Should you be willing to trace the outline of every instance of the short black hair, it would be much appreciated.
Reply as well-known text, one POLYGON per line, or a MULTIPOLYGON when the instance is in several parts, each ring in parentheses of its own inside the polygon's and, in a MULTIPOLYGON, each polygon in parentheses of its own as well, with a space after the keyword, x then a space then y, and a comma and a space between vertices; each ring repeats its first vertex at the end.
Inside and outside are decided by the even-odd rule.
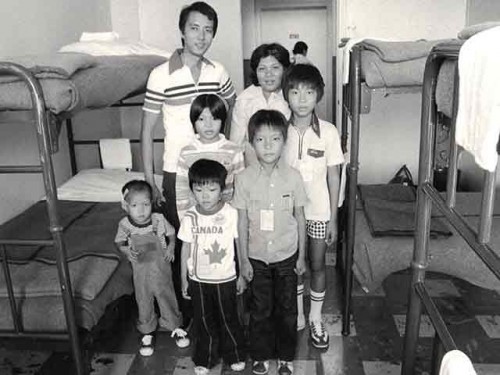
POLYGON ((202 1, 198 1, 186 6, 181 10, 179 18, 179 22, 178 26, 182 34, 184 33, 184 29, 189 15, 192 12, 198 12, 204 15, 211 21, 213 21, 213 36, 215 37, 217 31, 218 23, 218 17, 217 13, 214 8, 202 1))
POLYGON ((297 64, 289 67, 285 73, 283 79, 282 88, 284 97, 288 102, 288 93, 290 89, 297 88, 301 84, 314 89, 317 93, 317 103, 321 100, 324 94, 324 87, 325 85, 321 73, 315 66, 308 64, 297 64))
POLYGON ((190 119, 196 134, 195 123, 205 108, 208 108, 214 119, 217 119, 221 120, 221 126, 220 133, 224 133, 224 128, 227 116, 226 104, 223 99, 219 96, 215 94, 203 94, 197 96, 193 101, 191 105, 190 112, 190 119))
POLYGON ((147 193, 152 201, 153 194, 152 187, 147 181, 143 180, 131 180, 126 183, 121 189, 122 195, 124 200, 128 202, 129 200, 130 194, 143 193, 147 193))
POLYGON ((287 49, 278 43, 272 43, 270 44, 263 44, 256 48, 253 52, 251 56, 250 62, 251 74, 251 80, 254 85, 259 86, 256 71, 261 59, 272 56, 282 65, 285 71, 290 65, 290 55, 287 49))
POLYGON ((261 127, 266 126, 277 129, 281 132, 286 142, 287 136, 288 126, 288 122, 284 115, 280 112, 275 110, 259 110, 252 115, 249 121, 248 128, 248 135, 250 143, 253 143, 254 138, 256 133, 261 127))
POLYGON ((220 163, 214 160, 204 159, 199 159, 191 165, 188 172, 189 184, 190 189, 192 190, 194 185, 202 185, 210 183, 216 183, 220 185, 221 191, 225 189, 225 185, 227 176, 227 171, 225 167, 220 163))
POLYGON ((293 51, 291 51, 295 54, 301 54, 305 55, 306 54, 308 50, 308 46, 305 42, 301 41, 298 41, 294 46, 293 51))

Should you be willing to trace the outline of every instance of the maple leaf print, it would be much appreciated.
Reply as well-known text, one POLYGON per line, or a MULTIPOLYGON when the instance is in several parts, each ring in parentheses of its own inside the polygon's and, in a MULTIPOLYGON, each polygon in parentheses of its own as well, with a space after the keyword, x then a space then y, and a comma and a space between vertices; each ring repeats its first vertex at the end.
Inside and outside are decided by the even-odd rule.
POLYGON ((204 249, 204 253, 209 256, 209 262, 210 264, 217 263, 222 264, 222 259, 225 257, 226 253, 226 249, 221 248, 219 243, 216 241, 211 245, 211 249, 204 249))

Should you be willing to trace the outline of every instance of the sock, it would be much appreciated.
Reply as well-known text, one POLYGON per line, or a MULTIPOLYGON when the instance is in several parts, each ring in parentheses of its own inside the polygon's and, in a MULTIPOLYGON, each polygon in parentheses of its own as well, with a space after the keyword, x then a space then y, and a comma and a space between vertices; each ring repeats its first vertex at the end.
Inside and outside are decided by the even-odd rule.
POLYGON ((304 284, 298 284, 297 287, 297 304, 298 316, 304 316, 303 293, 304 295, 304 284))
POLYGON ((320 321, 321 319, 321 311, 325 296, 325 291, 321 292, 316 292, 311 289, 310 292, 310 296, 311 304, 309 316, 309 321, 320 321))

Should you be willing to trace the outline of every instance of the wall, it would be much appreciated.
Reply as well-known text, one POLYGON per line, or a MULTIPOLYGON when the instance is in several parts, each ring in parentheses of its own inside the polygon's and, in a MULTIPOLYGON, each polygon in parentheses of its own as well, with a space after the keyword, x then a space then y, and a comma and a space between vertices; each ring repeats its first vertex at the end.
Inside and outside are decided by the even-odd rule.
MULTIPOLYGON (((417 178, 420 125, 420 94, 408 94, 386 95, 382 92, 377 92, 372 97, 371 113, 361 116, 360 164, 359 177, 361 183, 386 183, 402 164, 408 165, 414 177, 417 178)), ((340 37, 344 36, 353 38, 364 37, 387 38, 395 40, 435 39, 452 38, 464 27, 466 18, 466 0, 376 0, 343 0, 346 17, 345 29, 340 37)))
MULTIPOLYGON (((109 30, 111 26, 110 10, 108 1, 98 0, 88 0, 84 1, 76 0, 2 0, 2 21, 0 25, 0 35, 4 36, 0 45, 0 57, 30 54, 42 54, 56 51, 63 45, 78 40, 82 31, 96 31, 109 30)), ((0 175, 0 222, 3 222, 23 210, 44 195, 42 179, 40 175, 0 175)), ((0 127, 0 158, 2 165, 10 165, 22 163, 38 164, 38 152, 35 134, 31 124, 11 123, 2 123, 0 127)), ((56 171, 56 178, 58 182, 65 180, 69 175, 68 155, 64 131, 61 135, 61 150, 54 156, 54 164, 56 171)))

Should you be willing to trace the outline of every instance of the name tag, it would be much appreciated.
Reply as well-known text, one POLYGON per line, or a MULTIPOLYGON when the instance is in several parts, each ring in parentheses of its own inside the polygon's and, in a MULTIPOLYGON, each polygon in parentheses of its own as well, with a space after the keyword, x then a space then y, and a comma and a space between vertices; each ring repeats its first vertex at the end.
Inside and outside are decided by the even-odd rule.
POLYGON ((324 150, 308 149, 307 152, 308 155, 312 157, 319 158, 324 156, 324 150))
POLYGON ((264 210, 260 210, 260 229, 263 231, 274 231, 274 211, 272 210, 266 210, 262 209, 264 210))

